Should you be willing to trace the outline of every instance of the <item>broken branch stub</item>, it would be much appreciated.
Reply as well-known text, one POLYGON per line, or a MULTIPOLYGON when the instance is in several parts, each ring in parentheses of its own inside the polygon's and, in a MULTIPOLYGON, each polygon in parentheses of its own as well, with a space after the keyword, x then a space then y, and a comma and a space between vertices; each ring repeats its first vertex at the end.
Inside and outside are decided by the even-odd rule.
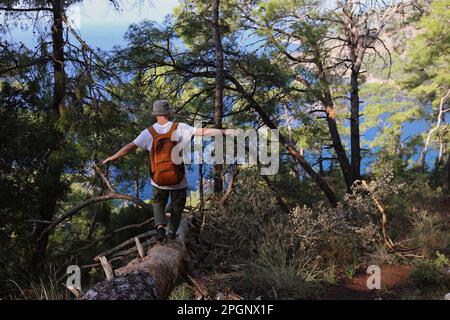
POLYGON ((100 261, 106 276, 107 280, 111 280, 113 279, 115 275, 113 270, 110 264, 105 256, 103 256, 99 258, 100 261))
POLYGON ((140 238, 135 237, 136 248, 137 248, 139 256, 142 258, 146 257, 145 256, 145 252, 144 248, 139 239, 140 238))

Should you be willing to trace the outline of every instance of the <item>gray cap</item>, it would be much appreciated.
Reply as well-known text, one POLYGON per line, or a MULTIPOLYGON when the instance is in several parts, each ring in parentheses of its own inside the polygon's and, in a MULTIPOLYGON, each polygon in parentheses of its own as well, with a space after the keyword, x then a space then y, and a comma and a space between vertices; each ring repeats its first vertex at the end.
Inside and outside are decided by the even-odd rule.
POLYGON ((153 116, 157 116, 168 115, 170 112, 170 107, 168 101, 164 100, 158 100, 154 102, 153 106, 153 110, 152 114, 153 116))

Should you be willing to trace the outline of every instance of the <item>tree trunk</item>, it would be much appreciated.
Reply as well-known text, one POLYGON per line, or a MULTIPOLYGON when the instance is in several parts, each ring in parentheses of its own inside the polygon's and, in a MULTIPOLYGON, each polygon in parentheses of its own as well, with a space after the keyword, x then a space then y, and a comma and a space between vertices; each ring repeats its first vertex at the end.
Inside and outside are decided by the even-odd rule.
POLYGON ((55 1, 52 1, 53 5, 53 14, 52 37, 53 59, 54 76, 53 93, 53 110, 58 111, 58 115, 62 115, 64 110, 64 100, 66 92, 66 77, 65 68, 64 45, 64 38, 63 34, 64 30, 63 26, 64 2, 63 0, 59 0, 55 1))
POLYGON ((228 186, 227 190, 221 198, 219 202, 219 207, 222 209, 220 210, 225 210, 225 205, 231 195, 232 194, 236 179, 237 176, 239 172, 239 166, 236 164, 234 168, 231 173, 231 175, 228 186))
POLYGON ((447 157, 447 159, 445 167, 445 177, 443 185, 443 189, 444 193, 448 195, 449 194, 450 180, 450 153, 447 157))
POLYGON ((430 130, 428 133, 427 138, 425 142, 424 148, 423 148, 419 157, 418 162, 420 164, 421 172, 424 172, 425 168, 426 159, 426 155, 430 144, 431 142, 431 138, 434 132, 439 129, 441 124, 444 121, 445 117, 445 113, 450 109, 444 109, 446 102, 450 95, 450 90, 448 90, 445 96, 441 99, 438 112, 437 121, 436 125, 432 128, 430 130))
POLYGON ((136 198, 140 198, 140 192, 139 177, 139 173, 137 169, 135 170, 134 179, 134 186, 135 196, 136 198))
POLYGON ((349 54, 349 59, 351 63, 350 82, 350 129, 351 159, 351 165, 353 181, 360 180, 361 159, 360 136, 360 108, 359 85, 359 77, 364 57, 367 49, 373 41, 366 23, 366 29, 361 30, 359 18, 357 15, 353 15, 354 6, 353 3, 349 2, 343 7, 343 21, 345 21, 345 25, 346 43, 349 54))
MULTIPOLYGON (((48 221, 52 221, 55 213, 57 201, 63 194, 63 186, 60 181, 60 177, 62 172, 62 164, 60 159, 52 159, 50 156, 47 160, 46 171, 39 179, 40 190, 39 203, 37 214, 38 220, 48 221)), ((43 237, 39 237, 48 225, 37 222, 31 234, 31 255, 29 263, 29 267, 30 273, 34 276, 39 276, 44 272, 45 266, 46 252, 48 241, 48 233, 43 237)), ((57 153, 57 151, 53 151, 53 153, 57 153)))
POLYGON ((180 274, 183 268, 183 264, 187 257, 186 241, 189 230, 189 223, 188 219, 183 219, 178 230, 178 236, 176 240, 169 240, 163 244, 156 244, 147 251, 147 255, 142 258, 137 258, 128 263, 126 266, 118 269, 114 272, 115 276, 113 279, 104 281, 97 284, 92 288, 88 290, 82 298, 84 300, 152 300, 167 299, 173 289, 180 274))
MULTIPOLYGON (((62 150, 61 149, 64 136, 57 127, 57 122, 63 113, 64 107, 64 99, 66 92, 66 75, 64 67, 64 46, 63 23, 63 0, 52 1, 53 15, 53 23, 51 31, 52 37, 53 59, 53 95, 52 108, 49 112, 49 134, 51 141, 48 147, 49 150, 45 162, 44 169, 41 174, 39 183, 41 191, 40 193, 39 208, 37 213, 38 219, 49 221, 53 220, 58 199, 63 195, 64 189, 61 183, 61 177, 63 170, 62 150)), ((32 274, 37 276, 43 271, 47 245, 48 243, 48 233, 43 237, 39 237, 47 225, 41 224, 37 224, 33 231, 31 239, 31 249, 30 270, 32 274)))
POLYGON ((323 157, 323 148, 321 148, 320 153, 319 160, 318 158, 319 166, 319 174, 322 176, 324 176, 323 157))
POLYGON ((446 144, 442 142, 440 142, 439 154, 435 161, 435 166, 430 180, 433 185, 436 185, 439 177, 439 171, 444 161, 444 149, 446 149, 446 144))
POLYGON ((353 184, 354 180, 350 163, 341 140, 334 114, 334 108, 329 106, 326 107, 327 114, 327 118, 326 118, 333 146, 335 152, 345 181, 347 187, 347 191, 351 193, 351 188, 353 184))
POLYGON ((360 179, 361 158, 360 137, 360 109, 359 86, 358 80, 359 74, 359 67, 352 70, 351 75, 351 93, 350 97, 351 103, 350 126, 351 132, 351 162, 353 182, 360 179))
POLYGON ((199 182, 199 195, 200 207, 200 211, 203 212, 204 202, 204 181, 203 168, 203 164, 201 163, 200 162, 198 166, 199 182))
POLYGON ((314 170, 306 160, 306 159, 299 154, 296 149, 289 145, 284 141, 284 137, 280 134, 280 141, 285 147, 289 152, 298 162, 304 169, 307 174, 311 177, 324 193, 331 205, 336 206, 337 204, 337 199, 336 195, 326 180, 319 174, 314 170))
POLYGON ((315 54, 317 60, 316 65, 318 69, 319 77, 319 81, 322 88, 323 92, 322 102, 324 105, 326 113, 326 119, 329 131, 333 146, 335 152, 347 187, 347 191, 351 193, 351 188, 355 180, 352 174, 352 168, 348 158, 339 133, 336 120, 336 113, 329 85, 324 68, 322 64, 320 56, 320 52, 317 50, 315 54))
POLYGON ((95 209, 95 211, 90 224, 86 238, 86 240, 91 241, 94 233, 97 221, 98 213, 100 209, 100 207, 98 204, 95 209))
MULTIPOLYGON (((224 61, 222 43, 219 21, 220 5, 220 0, 213 0, 212 5, 212 23, 215 43, 216 65, 216 73, 215 96, 215 108, 214 121, 216 129, 222 129, 223 106, 224 84, 224 61)), ((214 169, 214 193, 219 196, 223 190, 223 181, 222 176, 223 166, 220 164, 215 164, 214 169)))

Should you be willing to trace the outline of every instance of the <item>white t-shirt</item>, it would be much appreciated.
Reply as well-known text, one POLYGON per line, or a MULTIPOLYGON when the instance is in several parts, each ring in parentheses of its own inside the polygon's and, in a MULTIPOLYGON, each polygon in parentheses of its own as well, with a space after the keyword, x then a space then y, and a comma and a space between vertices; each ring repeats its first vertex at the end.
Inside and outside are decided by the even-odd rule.
MULTIPOLYGON (((178 126, 173 135, 174 139, 179 142, 184 141, 190 141, 194 134, 196 129, 184 123, 179 123, 178 126)), ((151 153, 153 138, 151 134, 147 128, 141 132, 141 134, 133 141, 139 148, 147 150, 151 153)), ((161 189, 168 190, 174 190, 186 188, 189 186, 187 180, 186 175, 183 179, 179 184, 170 186, 158 186, 151 178, 151 184, 156 187, 161 189)), ((158 134, 164 134, 168 132, 172 126, 174 122, 170 121, 164 125, 160 125, 156 123, 152 126, 158 134)))

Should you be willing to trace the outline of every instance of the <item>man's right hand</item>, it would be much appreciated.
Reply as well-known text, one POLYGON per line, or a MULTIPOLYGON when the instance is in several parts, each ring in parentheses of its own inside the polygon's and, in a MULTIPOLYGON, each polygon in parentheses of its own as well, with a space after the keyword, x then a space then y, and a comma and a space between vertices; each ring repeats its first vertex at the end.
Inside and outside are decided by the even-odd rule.
POLYGON ((102 162, 102 165, 108 164, 107 163, 115 160, 116 159, 112 156, 111 156, 107 158, 102 162))
POLYGON ((112 156, 109 157, 102 162, 102 165, 106 164, 119 158, 126 155, 127 154, 131 151, 137 148, 137 145, 132 142, 131 142, 118 151, 117 153, 112 156))

